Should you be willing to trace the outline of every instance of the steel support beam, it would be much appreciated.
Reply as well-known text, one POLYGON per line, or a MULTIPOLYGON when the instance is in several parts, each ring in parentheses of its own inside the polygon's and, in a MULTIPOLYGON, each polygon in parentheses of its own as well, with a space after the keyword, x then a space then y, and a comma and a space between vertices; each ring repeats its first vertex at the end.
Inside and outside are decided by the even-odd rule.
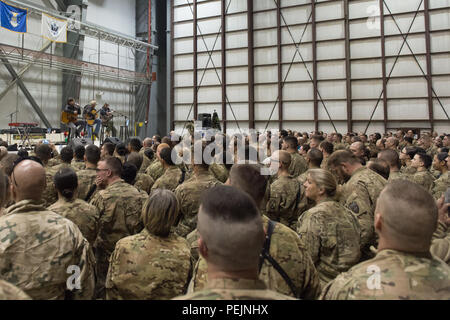
POLYGON ((432 133, 434 130, 434 113, 433 98, 432 75, 432 70, 431 51, 430 28, 429 2, 429 0, 424 0, 424 9, 425 31, 426 55, 427 70, 426 79, 427 83, 428 101, 429 117, 431 129, 432 133))
POLYGON ((278 128, 281 132, 282 127, 283 113, 283 90, 282 65, 282 61, 281 30, 281 13, 280 0, 278 0, 277 3, 277 69, 278 77, 277 75, 278 89, 278 117, 279 119, 278 128))
POLYGON ((174 0, 170 0, 170 18, 171 16, 170 23, 171 27, 170 28, 170 44, 171 42, 170 49, 171 53, 170 60, 170 124, 171 130, 175 130, 175 121, 174 123, 175 115, 174 116, 175 108, 175 103, 174 99, 175 95, 174 82, 175 75, 174 68, 174 0))
POLYGON ((379 0, 380 16, 380 30, 381 52, 381 59, 383 90, 383 114, 384 132, 387 132, 388 106, 387 95, 387 86, 386 67, 385 38, 385 30, 384 7, 384 0, 379 0))
POLYGON ((197 120, 198 118, 198 88, 199 90, 198 83, 198 46, 197 27, 198 29, 197 22, 197 0, 193 0, 193 99, 194 115, 194 119, 197 120))
MULTIPOLYGON (((24 75, 29 69, 32 65, 33 67, 33 63, 29 63, 21 69, 18 74, 17 78, 14 78, 0 94, 0 101, 2 100, 4 96, 8 93, 10 89, 12 89, 17 82, 17 81, 22 79, 24 75)), ((51 46, 52 42, 48 41, 39 52, 44 52, 51 46)))
POLYGON ((4 52, 0 52, 0 60, 2 61, 6 68, 13 78, 13 79, 17 79, 17 83, 20 88, 27 99, 28 100, 35 111, 46 126, 46 127, 51 129, 52 127, 50 123, 31 94, 26 87, 22 80, 21 80, 16 72, 13 67, 3 53, 4 52))
POLYGON ((226 91, 226 85, 227 81, 226 72, 226 18, 226 0, 221 0, 221 23, 222 27, 221 34, 221 74, 222 82, 221 86, 222 92, 222 114, 223 128, 223 132, 226 133, 227 125, 227 114, 226 91))
POLYGON ((254 84, 254 43, 253 20, 253 0, 247 0, 247 18, 248 40, 248 97, 249 119, 249 129, 255 129, 255 119, 254 115, 255 113, 254 84))
POLYGON ((345 29, 345 47, 346 69, 346 89, 347 107, 346 105, 347 113, 347 132, 352 132, 353 130, 352 113, 353 109, 352 100, 352 95, 351 72, 351 64, 350 57, 351 59, 350 44, 350 33, 349 10, 349 0, 344 0, 345 29))
POLYGON ((317 37, 316 30, 316 5, 315 0, 311 0, 312 20, 312 46, 313 80, 313 86, 314 94, 313 92, 314 100, 314 117, 315 131, 319 131, 318 110, 318 85, 317 74, 318 76, 317 67, 317 50, 316 35, 317 37))

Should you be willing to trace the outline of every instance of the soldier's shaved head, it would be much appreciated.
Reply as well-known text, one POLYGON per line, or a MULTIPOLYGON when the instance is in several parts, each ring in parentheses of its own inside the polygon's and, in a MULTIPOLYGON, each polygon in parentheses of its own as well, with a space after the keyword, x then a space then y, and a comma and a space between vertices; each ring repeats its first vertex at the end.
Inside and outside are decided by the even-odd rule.
POLYGON ((422 187, 412 182, 405 180, 395 180, 387 185, 381 193, 378 199, 375 214, 375 228, 380 237, 380 247, 385 246, 392 249, 408 252, 428 252, 430 247, 432 236, 436 229, 438 218, 438 210, 435 202, 432 196, 422 187))
POLYGON ((158 145, 157 149, 157 153, 159 153, 162 149, 166 148, 170 148, 170 147, 169 145, 165 143, 162 143, 158 145))
POLYGON ((261 171, 262 167, 257 164, 236 164, 231 168, 229 176, 229 180, 232 186, 237 188, 245 192, 251 196, 255 201, 259 205, 263 199, 266 191, 268 181, 267 176, 261 175, 261 171))
POLYGON ((12 184, 12 191, 14 199, 16 202, 24 200, 34 200, 39 201, 42 197, 42 193, 46 187, 46 177, 45 170, 42 165, 34 161, 30 160, 24 160, 17 165, 14 169, 11 176, 12 184))
POLYGON ((281 150, 276 150, 271 157, 271 160, 274 161, 279 161, 283 168, 289 168, 289 167, 291 163, 291 156, 287 151, 281 150))
POLYGON ((210 264, 224 272, 247 270, 254 269, 256 276, 259 257, 264 241, 264 231, 261 216, 254 201, 248 194, 233 187, 227 186, 217 186, 207 190, 202 194, 198 218, 198 230, 200 237, 199 244, 200 252, 204 257, 208 263, 208 268, 211 268, 210 264))
POLYGON ((143 146, 146 148, 148 148, 152 146, 153 140, 150 138, 145 138, 143 142, 143 146))

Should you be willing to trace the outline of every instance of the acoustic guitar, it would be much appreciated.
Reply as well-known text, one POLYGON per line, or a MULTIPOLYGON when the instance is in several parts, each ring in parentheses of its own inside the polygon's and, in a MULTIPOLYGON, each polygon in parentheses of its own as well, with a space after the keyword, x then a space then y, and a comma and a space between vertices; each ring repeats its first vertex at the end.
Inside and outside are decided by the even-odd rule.
POLYGON ((95 121, 98 117, 98 113, 97 110, 93 109, 86 113, 85 114, 85 118, 86 122, 89 126, 93 126, 95 121))
POLYGON ((77 113, 73 114, 63 111, 61 115, 61 122, 67 125, 67 124, 72 123, 76 123, 78 120, 78 115, 77 113))

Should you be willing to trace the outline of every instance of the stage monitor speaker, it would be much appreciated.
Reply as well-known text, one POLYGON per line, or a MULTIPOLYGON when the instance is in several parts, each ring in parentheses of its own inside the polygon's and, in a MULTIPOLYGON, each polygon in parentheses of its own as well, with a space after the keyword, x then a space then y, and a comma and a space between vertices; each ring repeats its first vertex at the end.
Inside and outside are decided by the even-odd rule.
POLYGON ((198 113, 198 117, 197 121, 201 121, 202 123, 202 128, 211 128, 212 126, 212 115, 207 113, 200 113, 199 115, 198 113))
POLYGON ((68 145, 71 149, 75 150, 76 147, 82 145, 80 146, 85 146, 85 147, 90 144, 93 144, 91 139, 80 138, 76 138, 72 140, 71 140, 68 145))
POLYGON ((120 142, 121 144, 121 140, 119 138, 115 137, 109 137, 105 139, 104 142, 105 143, 110 142, 108 143, 113 143, 115 145, 119 144, 120 142))

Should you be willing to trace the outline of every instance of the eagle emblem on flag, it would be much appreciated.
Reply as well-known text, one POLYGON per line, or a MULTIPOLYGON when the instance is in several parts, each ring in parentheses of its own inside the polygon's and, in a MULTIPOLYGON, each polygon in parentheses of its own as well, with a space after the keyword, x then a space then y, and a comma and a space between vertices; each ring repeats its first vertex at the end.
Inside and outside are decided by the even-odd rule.
POLYGON ((19 14, 18 12, 11 12, 11 16, 10 23, 14 28, 16 28, 20 25, 19 24, 17 19, 19 14))
POLYGON ((55 22, 52 22, 50 25, 50 31, 54 37, 58 36, 60 28, 55 22))

